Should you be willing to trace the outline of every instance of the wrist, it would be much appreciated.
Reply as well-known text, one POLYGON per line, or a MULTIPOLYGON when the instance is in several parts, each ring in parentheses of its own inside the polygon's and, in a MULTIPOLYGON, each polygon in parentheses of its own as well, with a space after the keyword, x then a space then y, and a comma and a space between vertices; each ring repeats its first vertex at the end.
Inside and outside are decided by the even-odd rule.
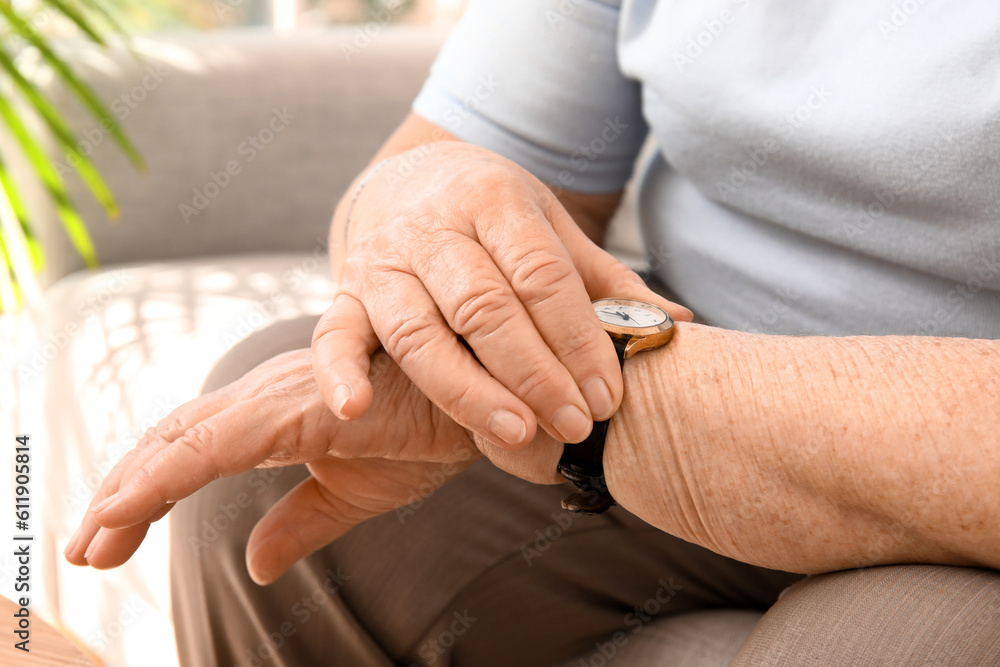
POLYGON ((734 555, 732 545, 719 544, 719 537, 730 533, 718 524, 747 514, 736 506, 766 485, 762 478, 752 481, 761 470, 748 470, 747 463, 770 446, 757 436, 768 437, 768 423, 748 417, 746 409, 754 404, 755 389, 750 378, 759 377, 754 336, 683 322, 677 323, 673 340, 663 348, 637 354, 624 365, 624 398, 619 411, 611 420, 603 463, 610 492, 620 505, 648 522, 682 538, 728 555, 734 555), (749 433, 758 427, 762 433, 749 433))
POLYGON ((690 360, 686 357, 696 339, 701 338, 698 325, 676 323, 674 337, 666 347, 637 354, 626 362, 623 368, 623 397, 619 410, 610 420, 604 455, 604 469, 609 490, 618 503, 630 511, 642 517, 652 506, 649 489, 663 489, 667 494, 676 487, 671 472, 665 466, 669 453, 684 445, 677 436, 677 418, 683 409, 681 402, 692 374, 687 367, 690 360))

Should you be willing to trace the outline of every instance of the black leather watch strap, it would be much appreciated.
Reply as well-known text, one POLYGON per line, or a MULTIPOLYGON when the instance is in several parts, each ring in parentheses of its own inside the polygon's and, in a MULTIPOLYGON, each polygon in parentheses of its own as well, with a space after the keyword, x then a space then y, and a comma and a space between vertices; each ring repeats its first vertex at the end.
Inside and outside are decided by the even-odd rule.
MULTIPOLYGON (((564 444, 564 451, 557 468, 561 475, 574 483, 580 489, 562 501, 563 508, 570 511, 588 514, 600 514, 616 504, 607 487, 604 474, 603 456, 609 420, 594 422, 591 434, 580 443, 564 444)), ((624 363, 627 340, 613 340, 621 368, 624 363)))

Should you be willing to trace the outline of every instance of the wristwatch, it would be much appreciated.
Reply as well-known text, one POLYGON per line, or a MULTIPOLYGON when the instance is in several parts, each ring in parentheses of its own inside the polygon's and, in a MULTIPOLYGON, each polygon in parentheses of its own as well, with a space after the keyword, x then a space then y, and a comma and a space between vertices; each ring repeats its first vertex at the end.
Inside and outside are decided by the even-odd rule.
MULTIPOLYGON (((674 332, 674 321, 664 310, 654 305, 634 299, 612 298, 593 301, 593 306, 598 317, 613 343, 622 367, 625 360, 640 351, 662 347, 670 341, 674 332)), ((558 472, 577 486, 578 491, 562 500, 562 508, 574 512, 588 514, 600 514, 616 504, 607 487, 604 474, 603 459, 604 447, 609 421, 594 422, 592 433, 582 442, 574 444, 564 444, 564 451, 558 465, 558 472)))

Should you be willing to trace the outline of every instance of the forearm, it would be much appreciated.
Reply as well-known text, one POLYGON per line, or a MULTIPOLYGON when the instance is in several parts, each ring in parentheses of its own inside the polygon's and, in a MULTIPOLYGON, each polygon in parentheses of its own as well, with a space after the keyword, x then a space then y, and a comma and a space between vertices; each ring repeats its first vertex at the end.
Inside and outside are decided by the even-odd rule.
POLYGON ((906 337, 799 338, 750 335, 681 323, 673 341, 664 349, 638 355, 625 365, 626 391, 621 411, 611 422, 605 462, 610 490, 624 507, 669 532, 742 560, 780 569, 814 572, 891 562, 930 562, 1000 567, 1000 412, 995 408, 1000 389, 1000 342, 906 337))

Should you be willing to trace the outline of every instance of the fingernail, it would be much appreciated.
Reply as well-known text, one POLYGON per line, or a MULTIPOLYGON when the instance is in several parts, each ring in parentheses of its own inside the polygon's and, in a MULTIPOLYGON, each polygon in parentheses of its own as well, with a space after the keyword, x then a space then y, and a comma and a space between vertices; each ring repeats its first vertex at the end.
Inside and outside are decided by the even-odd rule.
POLYGON ((601 377, 596 377, 586 382, 582 388, 582 392, 585 399, 595 420, 601 421, 610 418, 614 407, 613 400, 610 390, 606 382, 601 377))
POLYGON ((101 512, 107 508, 111 505, 117 500, 118 496, 118 492, 111 495, 94 507, 92 511, 96 514, 101 512))
POLYGON ((101 543, 103 537, 106 533, 106 530, 102 528, 97 533, 88 546, 84 554, 84 560, 89 563, 89 559, 95 554, 101 543))
POLYGON ((526 436, 527 428, 523 419, 515 413, 502 409, 496 411, 490 416, 487 426, 491 433, 509 445, 515 445, 521 443, 526 436))
POLYGON ((336 410, 341 415, 346 404, 351 398, 353 394, 350 388, 347 384, 340 384, 334 389, 333 399, 336 410))
POLYGON ((565 442, 576 443, 587 437, 592 427, 592 422, 579 407, 569 404, 558 409, 549 422, 561 435, 565 442))
POLYGON ((274 577, 268 566, 260 561, 258 554, 266 554, 270 548, 269 544, 273 539, 273 535, 258 543, 252 552, 248 552, 246 556, 246 564, 248 573, 253 581, 258 585, 263 586, 270 584, 274 581, 274 577))
POLYGON ((64 556, 69 557, 72 555, 78 542, 80 538, 80 533, 81 529, 79 527, 72 535, 69 540, 64 550, 64 556))

